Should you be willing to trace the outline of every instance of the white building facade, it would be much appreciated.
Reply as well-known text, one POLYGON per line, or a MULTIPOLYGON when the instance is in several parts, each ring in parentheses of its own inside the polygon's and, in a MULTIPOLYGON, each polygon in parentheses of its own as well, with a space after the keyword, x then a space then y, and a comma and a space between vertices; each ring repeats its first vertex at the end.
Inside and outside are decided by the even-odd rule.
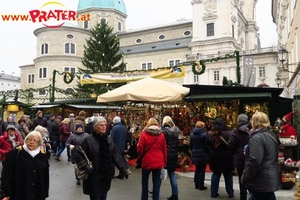
MULTIPOLYGON (((236 72, 237 62, 236 58, 218 59, 236 51, 240 52, 241 84, 249 86, 267 85, 271 87, 278 87, 282 85, 276 85, 275 80, 278 63, 276 47, 261 48, 256 20, 255 8, 257 0, 191 0, 193 16, 190 20, 183 19, 167 24, 133 30, 126 30, 126 6, 122 0, 110 0, 105 3, 99 0, 80 0, 78 6, 78 15, 90 14, 92 20, 81 22, 76 26, 66 24, 60 28, 52 29, 45 27, 37 29, 33 32, 37 38, 36 55, 33 65, 20 66, 21 72, 21 89, 50 87, 53 76, 53 70, 77 72, 78 67, 84 68, 81 62, 84 50, 85 39, 89 38, 89 28, 93 27, 97 22, 104 21, 112 26, 120 39, 121 50, 124 54, 124 60, 127 65, 127 70, 143 70, 174 66, 180 64, 186 65, 186 75, 184 78, 168 79, 183 84, 222 85, 223 76, 234 82, 238 81, 236 72), (198 59, 215 60, 205 63, 206 67, 205 72, 200 75, 195 75, 189 63, 198 59)), ((69 89, 76 88, 76 80, 69 84, 65 84, 62 77, 56 76, 56 86, 62 89, 69 89)), ((47 92, 38 92, 33 96, 48 98, 47 92)))

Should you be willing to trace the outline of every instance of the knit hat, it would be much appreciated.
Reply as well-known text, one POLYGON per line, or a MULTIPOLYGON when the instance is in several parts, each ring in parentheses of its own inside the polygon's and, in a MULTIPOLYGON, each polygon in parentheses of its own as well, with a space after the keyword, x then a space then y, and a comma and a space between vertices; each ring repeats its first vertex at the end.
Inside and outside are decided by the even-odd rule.
POLYGON ((76 131, 79 127, 83 128, 82 124, 80 123, 79 123, 75 125, 75 129, 76 131))
POLYGON ((70 113, 69 116, 71 117, 75 117, 74 113, 70 113))
POLYGON ((292 116, 297 114, 295 112, 291 112, 284 116, 284 117, 287 121, 291 121, 292 120, 292 116))
POLYGON ((240 114, 237 119, 238 124, 239 123, 243 123, 243 122, 247 123, 248 121, 248 116, 244 114, 240 114))
POLYGON ((7 130, 12 129, 10 130, 15 130, 15 126, 13 125, 8 125, 6 129, 7 130))
POLYGON ((113 123, 115 124, 121 122, 121 118, 118 116, 117 116, 113 118, 113 123))
POLYGON ((58 118, 61 120, 62 120, 62 117, 60 116, 55 117, 58 118))

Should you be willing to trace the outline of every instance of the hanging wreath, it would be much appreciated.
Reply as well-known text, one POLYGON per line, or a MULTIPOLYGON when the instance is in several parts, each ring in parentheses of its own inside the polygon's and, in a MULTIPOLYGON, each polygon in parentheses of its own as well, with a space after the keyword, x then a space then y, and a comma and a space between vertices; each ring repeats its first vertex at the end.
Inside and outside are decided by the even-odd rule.
POLYGON ((74 77, 74 75, 73 74, 69 72, 65 72, 63 78, 64 82, 67 84, 71 83, 73 81, 74 77))
POLYGON ((192 66, 192 70, 194 74, 199 75, 203 74, 205 71, 205 65, 203 61, 197 61, 193 63, 192 66))

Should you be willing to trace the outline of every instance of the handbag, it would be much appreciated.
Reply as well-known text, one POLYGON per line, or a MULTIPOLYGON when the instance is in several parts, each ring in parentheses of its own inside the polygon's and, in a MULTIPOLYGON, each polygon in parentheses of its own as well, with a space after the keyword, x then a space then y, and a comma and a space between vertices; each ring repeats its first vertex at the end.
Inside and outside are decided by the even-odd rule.
POLYGON ((80 162, 75 164, 74 166, 75 174, 78 179, 86 180, 88 178, 89 174, 90 173, 86 172, 85 167, 88 165, 92 170, 93 166, 92 163, 90 161, 87 156, 85 152, 80 145, 79 147, 81 151, 84 155, 85 156, 85 160, 83 160, 80 162))
POLYGON ((152 144, 145 152, 143 155, 138 157, 136 163, 135 167, 136 169, 140 169, 142 166, 142 160, 143 158, 146 154, 151 148, 157 140, 158 139, 158 135, 156 138, 156 139, 152 144))

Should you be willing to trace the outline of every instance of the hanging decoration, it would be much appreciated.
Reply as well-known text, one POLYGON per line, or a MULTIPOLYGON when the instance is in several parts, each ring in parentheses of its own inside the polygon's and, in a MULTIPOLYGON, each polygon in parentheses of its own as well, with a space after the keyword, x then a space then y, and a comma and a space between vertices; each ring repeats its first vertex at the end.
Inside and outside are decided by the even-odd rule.
POLYGON ((66 84, 68 84, 72 82, 74 78, 74 75, 68 71, 64 73, 63 79, 66 84))
POLYGON ((203 61, 201 59, 200 61, 198 60, 192 64, 192 70, 194 74, 199 75, 203 74, 205 71, 206 66, 205 65, 203 61))

